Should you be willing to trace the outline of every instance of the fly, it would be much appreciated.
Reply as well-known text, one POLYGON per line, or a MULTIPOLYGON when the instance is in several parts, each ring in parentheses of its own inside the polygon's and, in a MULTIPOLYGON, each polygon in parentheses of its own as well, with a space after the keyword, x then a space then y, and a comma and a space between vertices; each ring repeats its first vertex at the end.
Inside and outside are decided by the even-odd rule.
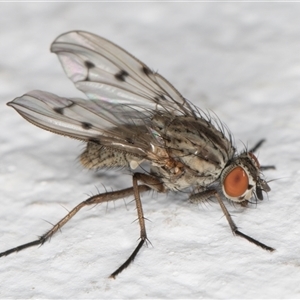
POLYGON ((126 189, 95 195, 80 203, 46 233, 36 240, 2 252, 0 256, 5 256, 36 245, 42 245, 59 230, 83 207, 134 196, 140 229, 140 241, 130 256, 110 277, 114 278, 132 263, 142 246, 147 240, 147 236, 141 199, 141 194, 151 190, 163 193, 170 191, 181 191, 189 189, 190 193, 189 200, 193 203, 198 203, 212 197, 216 198, 227 220, 234 235, 240 236, 269 252, 274 249, 239 231, 223 202, 223 198, 245 206, 253 198, 263 200, 263 192, 269 192, 270 188, 261 173, 262 168, 253 152, 264 142, 262 140, 253 148, 237 153, 232 137, 224 125, 217 119, 204 112, 185 99, 168 81, 124 50, 106 39, 87 32, 73 31, 61 35, 52 44, 51 51, 57 54, 66 74, 80 91, 86 94, 89 100, 65 98, 43 91, 32 91, 8 103, 12 107, 26 120, 43 129, 83 141, 88 144, 79 158, 83 166, 90 169, 99 169, 119 167, 125 167, 133 171, 132 186, 126 189), (148 163, 149 170, 144 172, 133 172, 142 163, 148 163))

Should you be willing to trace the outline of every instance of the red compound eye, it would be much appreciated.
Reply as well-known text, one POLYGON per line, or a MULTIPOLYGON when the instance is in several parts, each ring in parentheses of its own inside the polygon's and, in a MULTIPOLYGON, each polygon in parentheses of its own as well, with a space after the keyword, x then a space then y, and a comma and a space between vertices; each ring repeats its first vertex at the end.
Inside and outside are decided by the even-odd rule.
POLYGON ((224 189, 227 195, 233 197, 239 197, 245 193, 245 192, 248 188, 248 177, 246 173, 243 168, 239 167, 236 167, 228 173, 224 181, 224 189))

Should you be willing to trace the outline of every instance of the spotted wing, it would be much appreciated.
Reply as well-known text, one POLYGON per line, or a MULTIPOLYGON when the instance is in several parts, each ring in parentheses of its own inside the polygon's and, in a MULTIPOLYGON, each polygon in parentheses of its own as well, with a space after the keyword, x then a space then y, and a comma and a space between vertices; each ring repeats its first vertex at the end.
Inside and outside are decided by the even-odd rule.
POLYGON ((35 90, 13 100, 7 104, 13 107, 18 113, 28 121, 39 127, 52 132, 88 142, 92 141, 102 145, 128 152, 141 157, 145 157, 152 144, 157 144, 157 139, 145 124, 150 122, 144 114, 130 107, 125 107, 122 105, 114 105, 110 103, 101 101, 88 101, 81 99, 73 99, 63 98, 47 92, 35 90))
POLYGON ((134 105, 141 110, 149 109, 156 110, 163 110, 170 113, 180 115, 195 115, 193 108, 171 84, 159 74, 154 72, 143 63, 118 46, 103 38, 87 32, 79 31, 73 31, 61 35, 54 41, 51 47, 51 51, 57 54, 68 77, 74 82, 76 87, 87 95, 88 98, 117 103, 134 105))
POLYGON ((67 75, 75 84, 77 88, 85 93, 90 100, 62 98, 50 93, 41 91, 32 91, 20 97, 8 104, 14 108, 28 121, 44 129, 60 134, 85 141, 94 141, 103 145, 144 157, 156 147, 162 146, 162 138, 152 126, 152 116, 161 111, 169 116, 178 115, 194 116, 195 112, 192 107, 168 81, 158 74, 153 72, 144 64, 122 49, 107 40, 87 32, 74 31, 59 36, 52 44, 51 51, 57 54, 67 75))

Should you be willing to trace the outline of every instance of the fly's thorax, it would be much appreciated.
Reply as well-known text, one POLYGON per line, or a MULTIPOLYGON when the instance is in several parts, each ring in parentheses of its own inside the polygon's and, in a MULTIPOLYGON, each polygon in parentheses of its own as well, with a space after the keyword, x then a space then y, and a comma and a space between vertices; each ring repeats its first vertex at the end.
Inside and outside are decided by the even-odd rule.
POLYGON ((153 115, 152 124, 155 125, 155 130, 159 133, 170 156, 175 159, 180 161, 190 169, 198 173, 199 177, 204 177, 207 175, 212 175, 216 180, 220 175, 220 174, 228 162, 230 160, 234 157, 235 149, 232 144, 230 136, 222 129, 216 127, 211 120, 200 117, 196 118, 191 116, 171 116, 162 114, 153 115))
POLYGON ((249 201, 255 193, 259 200, 263 200, 262 191, 268 192, 270 189, 266 181, 260 178, 260 166, 258 161, 256 157, 253 153, 249 152, 244 152, 237 157, 232 160, 223 170, 221 175, 221 179, 222 189, 225 196, 231 201, 241 203, 249 201))
POLYGON ((212 121, 201 117, 186 116, 184 115, 178 116, 164 113, 160 111, 153 115, 151 121, 151 133, 155 132, 155 140, 165 155, 159 155, 152 149, 153 155, 162 158, 156 162, 152 158, 152 172, 161 178, 165 185, 172 190, 181 190, 188 187, 197 186, 205 187, 218 179, 222 171, 228 162, 234 157, 235 149, 232 144, 230 137, 220 126, 217 128, 212 121), (171 164, 171 168, 167 167, 171 164))

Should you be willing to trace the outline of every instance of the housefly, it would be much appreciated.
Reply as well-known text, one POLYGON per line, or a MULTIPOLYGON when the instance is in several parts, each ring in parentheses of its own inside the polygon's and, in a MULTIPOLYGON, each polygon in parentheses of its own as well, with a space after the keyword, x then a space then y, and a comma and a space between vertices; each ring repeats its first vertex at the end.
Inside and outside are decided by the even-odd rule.
POLYGON ((203 111, 184 98, 167 80, 121 48, 106 39, 90 33, 81 31, 73 31, 60 35, 51 46, 51 51, 57 54, 65 72, 79 90, 86 94, 88 100, 59 97, 49 92, 34 90, 8 103, 26 120, 43 129, 86 142, 86 147, 80 158, 82 165, 89 169, 98 169, 124 167, 132 171, 132 187, 121 190, 95 195, 80 203, 48 231, 36 240, 2 252, 0 256, 5 256, 35 245, 41 245, 48 240, 59 230, 83 207, 133 196, 135 201, 140 229, 140 241, 130 256, 110 277, 114 278, 132 262, 147 239, 144 214, 140 195, 151 189, 160 193, 189 190, 189 200, 196 204, 212 197, 216 198, 234 234, 242 237, 266 250, 273 251, 274 249, 239 231, 232 219, 222 199, 246 206, 251 199, 263 200, 263 192, 269 192, 270 188, 261 173, 262 168, 253 152, 264 142, 261 140, 256 146, 238 153, 234 145, 232 136, 220 120, 203 111), (148 165, 149 169, 142 172, 133 171, 143 163, 148 165))

